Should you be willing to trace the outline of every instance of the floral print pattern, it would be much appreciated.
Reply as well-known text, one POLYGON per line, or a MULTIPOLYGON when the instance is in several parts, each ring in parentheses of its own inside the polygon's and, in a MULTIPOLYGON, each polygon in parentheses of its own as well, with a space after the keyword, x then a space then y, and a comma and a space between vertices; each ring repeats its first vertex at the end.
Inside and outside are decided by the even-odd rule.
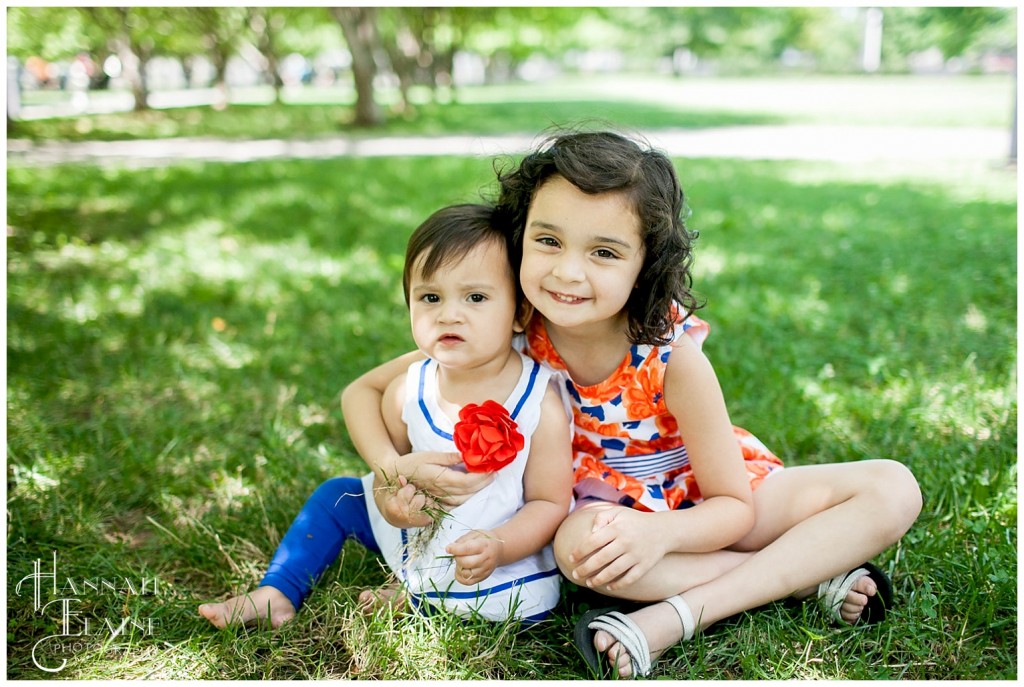
MULTIPOLYGON (((570 379, 565 365, 551 343, 540 315, 535 313, 526 332, 525 347, 530 356, 562 374, 573 407, 574 425, 573 441, 575 494, 578 501, 590 498, 616 502, 642 511, 658 511, 688 508, 701 501, 702 497, 679 434, 677 420, 668 412, 663 393, 665 369, 674 344, 659 346, 633 345, 616 371, 607 379, 594 386, 578 386, 570 379)), ((740 446, 752 488, 756 488, 769 474, 782 467, 782 462, 747 430, 734 426, 734 434, 740 446)), ((695 316, 686 317, 679 307, 674 307, 675 324, 674 341, 685 333, 700 347, 710 332, 710 325, 695 316)))

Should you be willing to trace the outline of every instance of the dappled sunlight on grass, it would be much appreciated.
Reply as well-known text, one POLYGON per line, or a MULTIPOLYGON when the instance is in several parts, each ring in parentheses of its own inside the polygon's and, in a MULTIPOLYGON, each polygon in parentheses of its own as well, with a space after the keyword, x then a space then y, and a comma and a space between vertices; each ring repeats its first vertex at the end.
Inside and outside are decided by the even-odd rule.
POLYGON ((694 275, 695 283, 700 284, 703 280, 729 273, 740 274, 747 270, 762 269, 766 262, 770 261, 770 256, 737 250, 723 250, 720 246, 710 245, 705 245, 698 240, 697 252, 694 265, 694 275))
POLYGON ((882 286, 887 289, 892 296, 904 296, 908 294, 909 288, 911 281, 909 275, 901 272, 891 272, 882 276, 882 286))
POLYGON ((59 475, 59 471, 51 470, 44 464, 37 463, 30 466, 12 465, 12 473, 13 483, 9 485, 9 495, 15 496, 30 497, 33 493, 44 492, 59 487, 61 481, 44 473, 49 472, 59 475))
POLYGON ((172 540, 181 547, 187 546, 186 542, 177 535, 186 533, 210 513, 214 505, 208 490, 204 489, 193 497, 187 498, 174 494, 165 493, 160 495, 157 501, 157 505, 162 507, 163 512, 159 522, 154 521, 165 537, 172 540))
POLYGON ((507 655, 516 639, 514 623, 490 623, 480 620, 460 620, 449 617, 426 618, 415 614, 400 621, 391 610, 384 610, 372 616, 350 611, 338 619, 343 629, 343 647, 350 656, 350 673, 362 679, 409 679, 416 680, 467 679, 474 677, 500 678, 502 675, 488 675, 495 655, 507 655))
MULTIPOLYGON (((404 244, 415 225, 443 203, 474 201, 493 176, 488 161, 448 158, 392 159, 178 166, 159 170, 9 170, 8 267, 8 565, 19 572, 56 547, 81 568, 101 560, 111 574, 156 569, 168 581, 167 636, 140 639, 124 654, 91 654, 73 669, 76 677, 222 676, 269 679, 304 677, 442 679, 574 677, 580 669, 562 617, 535 639, 496 628, 401 624, 349 617, 357 589, 385 581, 375 557, 350 544, 292 628, 279 633, 217 633, 193 616, 196 603, 254 587, 281 536, 308 494, 326 477, 365 471, 346 434, 337 396, 348 382, 380 361, 413 348, 400 281, 404 244), (508 666, 502 675, 485 674, 494 663, 508 666), (438 658, 438 646, 458 649, 438 658)), ((927 511, 892 560, 905 603, 900 627, 915 626, 917 634, 830 633, 824 629, 804 659, 807 621, 783 609, 767 628, 762 615, 718 626, 703 645, 675 649, 676 669, 750 677, 762 669, 739 659, 750 644, 769 652, 775 677, 925 678, 1003 675, 998 667, 961 663, 977 655, 1004 654, 1002 629, 1016 602, 1012 580, 997 577, 1014 564, 1016 406, 1015 202, 994 192, 971 193, 919 177, 882 183, 837 166, 701 160, 680 165, 698 239, 695 287, 709 302, 699 313, 713 328, 704 349, 718 373, 733 421, 751 430, 791 466, 888 456, 908 463, 922 483, 927 511), (938 626, 974 649, 917 644, 938 626), (923 651, 935 657, 934 665, 909 665, 923 651), (966 592, 978 578, 985 594, 966 592)), ((21 603, 8 610, 15 675, 33 678, 26 642, 46 629, 21 603)))
POLYGON ((969 303, 966 311, 960 320, 969 331, 979 334, 985 333, 988 325, 988 320, 983 312, 973 303, 969 303))
POLYGON ((799 390, 803 398, 813 405, 820 419, 820 429, 832 438, 842 443, 859 443, 860 438, 850 415, 845 405, 845 397, 837 390, 831 390, 826 380, 834 375, 834 371, 830 365, 826 365, 816 378, 794 377, 794 387, 799 390))
POLYGON ((157 680, 188 680, 221 679, 217 658, 210 649, 191 646, 195 642, 162 642, 147 645, 138 640, 127 643, 120 643, 108 648, 102 646, 96 650, 79 654, 60 675, 61 679, 84 680, 127 680, 134 679, 157 680))
POLYGON ((822 332, 830 321, 830 303, 822 299, 822 283, 813 277, 806 277, 800 293, 784 293, 771 289, 763 290, 759 305, 760 314, 770 320, 784 318, 793 322, 801 331, 822 332))
POLYGON ((159 289, 175 293, 186 292, 198 283, 205 289, 217 287, 234 287, 236 297, 247 302, 278 307, 314 289, 335 288, 348 284, 378 287, 383 294, 393 290, 391 275, 373 247, 357 246, 344 255, 336 257, 312 250, 305 236, 297 235, 271 244, 247 238, 238 239, 223 233, 231 232, 218 222, 205 222, 187 230, 164 234, 163 239, 155 241, 151 250, 140 253, 132 262, 147 289, 159 289))
POLYGON ((845 207, 833 207, 828 209, 821 215, 820 219, 821 227, 827 230, 839 233, 844 233, 852 228, 859 218, 859 213, 855 212, 849 205, 845 207))
POLYGON ((37 255, 38 264, 48 270, 59 271, 81 267, 88 267, 109 270, 114 269, 128 257, 129 251, 125 245, 115 242, 106 241, 96 245, 89 245, 73 238, 69 242, 58 246, 54 251, 40 251, 37 255))
POLYGON ((860 199, 864 206, 873 207, 883 199, 878 186, 905 185, 924 186, 939 190, 948 201, 977 201, 1015 202, 1017 195, 1017 172, 1015 167, 994 165, 984 161, 891 161, 847 162, 841 165, 811 162, 789 164, 779 170, 780 177, 794 184, 814 188, 838 182, 849 184, 865 184, 865 192, 860 199))
POLYGON ((253 362, 257 357, 258 353, 253 347, 240 343, 227 342, 214 335, 208 337, 205 341, 195 344, 184 344, 176 343, 171 345, 168 350, 171 355, 177 357, 184 367, 193 367, 200 370, 211 370, 221 367, 232 369, 240 369, 253 362))
POLYGON ((957 433, 967 440, 981 441, 1012 441, 1011 410, 1017 398, 1016 383, 1002 387, 992 388, 980 383, 973 365, 969 362, 964 365, 965 379, 953 382, 925 384, 916 392, 920 404, 915 408, 912 417, 921 423, 927 432, 946 436, 957 433))
MULTIPOLYGON (((119 285, 114 285, 102 291, 89 284, 84 284, 79 292, 73 296, 66 296, 59 305, 58 315, 78 324, 84 324, 97 320, 102 316, 114 313, 129 316, 139 315, 143 309, 142 290, 137 287, 128 290, 119 285)), ((114 342, 110 349, 115 349, 120 346, 114 342)))
POLYGON ((900 415, 910 420, 920 439, 928 441, 953 437, 966 442, 1001 442, 1008 446, 1015 440, 1011 423, 1017 393, 1015 380, 996 387, 988 386, 969 361, 959 370, 939 378, 923 375, 920 370, 890 369, 884 359, 872 360, 862 374, 868 379, 875 377, 877 381, 866 384, 854 384, 834 381, 837 373, 831 364, 826 364, 815 378, 802 377, 795 380, 802 392, 835 427, 850 427, 852 421, 867 426, 873 421, 884 425, 900 415))
POLYGON ((218 508, 227 511, 237 508, 243 508, 247 503, 252 492, 241 473, 240 465, 232 475, 221 469, 211 474, 212 488, 211 493, 218 508))

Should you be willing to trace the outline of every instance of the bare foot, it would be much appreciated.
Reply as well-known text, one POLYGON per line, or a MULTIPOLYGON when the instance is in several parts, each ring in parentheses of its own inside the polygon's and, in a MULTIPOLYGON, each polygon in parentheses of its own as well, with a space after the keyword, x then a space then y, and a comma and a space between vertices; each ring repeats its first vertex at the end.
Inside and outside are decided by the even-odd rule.
POLYGON ((242 625, 259 624, 269 618, 271 628, 277 628, 294 617, 296 611, 289 599, 279 590, 270 586, 262 586, 248 594, 234 597, 224 602, 203 604, 198 607, 199 613, 219 629, 224 629, 229 625, 242 625))
POLYGON ((847 622, 851 624, 855 623, 859 620, 864 609, 868 602, 868 598, 875 595, 877 591, 877 584, 869 577, 863 577, 855 582, 853 586, 846 596, 845 600, 840 608, 840 616, 847 622))
MULTIPOLYGON (((877 584, 869 577, 865 576, 857 580, 853 585, 840 608, 840 615, 845 622, 853 624, 859 620, 869 598, 877 593, 877 584)), ((801 591, 793 595, 794 598, 803 599, 816 594, 818 587, 814 586, 801 591)))
POLYGON ((364 613, 370 615, 375 611, 384 608, 390 608, 394 610, 403 610, 408 604, 408 597, 396 584, 373 590, 369 589, 361 591, 358 597, 358 607, 364 613))
MULTIPOLYGON (((680 641, 683 637, 683 628, 678 615, 674 608, 667 603, 655 603, 627 615, 643 632, 647 640, 652 663, 667 649, 680 641)), ((610 665, 617 670, 620 677, 629 679, 633 674, 632 666, 629 653, 608 632, 598 631, 594 637, 594 647, 601 653, 605 653, 610 665)))

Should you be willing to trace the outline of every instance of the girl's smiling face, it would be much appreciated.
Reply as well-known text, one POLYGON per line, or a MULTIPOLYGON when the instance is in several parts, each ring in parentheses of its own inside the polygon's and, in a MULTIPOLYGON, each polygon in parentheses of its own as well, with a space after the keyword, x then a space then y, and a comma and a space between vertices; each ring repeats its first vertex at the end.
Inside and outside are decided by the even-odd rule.
POLYGON ((617 191, 587 195, 561 176, 553 176, 539 187, 529 207, 522 242, 521 284, 527 300, 554 326, 569 328, 617 320, 625 316, 624 309, 644 263, 644 245, 641 237, 639 220, 624 193, 617 191))

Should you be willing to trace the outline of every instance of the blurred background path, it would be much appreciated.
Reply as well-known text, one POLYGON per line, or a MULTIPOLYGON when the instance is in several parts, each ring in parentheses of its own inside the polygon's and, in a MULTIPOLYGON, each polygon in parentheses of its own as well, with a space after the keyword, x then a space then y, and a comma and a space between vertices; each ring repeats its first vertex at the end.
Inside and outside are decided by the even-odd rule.
MULTIPOLYGON (((1010 147, 1010 133, 1004 128, 966 127, 898 127, 839 125, 723 126, 703 129, 660 129, 641 132, 656 146, 673 156, 845 161, 899 161, 958 160, 1005 161, 1010 147)), ((8 162, 32 165, 44 165, 76 162, 138 166, 158 166, 187 160, 241 162, 279 158, 318 159, 346 156, 375 156, 492 155, 521 153, 533 145, 534 135, 468 135, 406 136, 339 136, 308 139, 222 140, 196 137, 153 140, 64 142, 17 139, 7 140, 8 162)))

